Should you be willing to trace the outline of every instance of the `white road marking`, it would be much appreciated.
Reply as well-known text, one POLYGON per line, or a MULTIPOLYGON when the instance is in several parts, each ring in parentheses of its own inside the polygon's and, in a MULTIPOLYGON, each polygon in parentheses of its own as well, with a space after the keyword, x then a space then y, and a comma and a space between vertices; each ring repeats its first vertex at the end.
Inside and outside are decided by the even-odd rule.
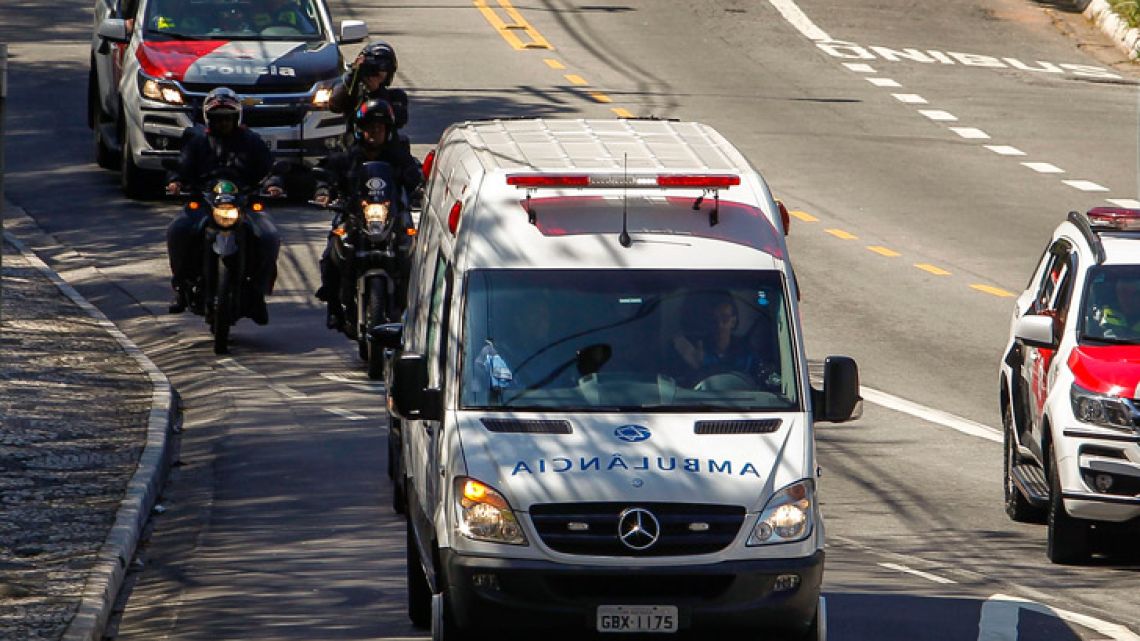
POLYGON ((987 133, 977 128, 961 127, 951 127, 949 129, 961 137, 967 139, 989 139, 990 137, 987 133))
POLYGON ((1050 163, 1042 162, 1021 162, 1022 165, 1039 173, 1049 173, 1053 174, 1066 172, 1064 170, 1050 163))
POLYGON ((1133 199, 1106 199, 1106 201, 1119 207, 1128 208, 1140 208, 1140 201, 1133 199))
POLYGON ((928 104, 927 100, 921 96, 916 94, 909 94, 895 93, 891 95, 902 103, 909 104, 928 104))
POLYGON ((896 81, 889 78, 873 77, 867 79, 870 83, 878 87, 901 87, 902 85, 896 81))
POLYGON ((959 119, 951 113, 942 110, 920 109, 919 113, 928 118, 935 121, 956 121, 959 119))
POLYGON ((985 148, 1000 155, 1009 156, 1024 156, 1027 154, 1016 147, 1000 145, 984 145, 985 148))
POLYGON ((979 423, 939 410, 921 405, 872 388, 861 386, 861 392, 864 399, 878 405, 922 419, 935 424, 950 428, 965 434, 998 443, 1002 443, 1002 435, 998 429, 979 423))
POLYGON ((1105 192, 1110 191, 1109 189, 1096 183, 1085 180, 1064 180, 1063 183, 1078 190, 1089 192, 1105 192))
POLYGON ((832 40, 830 36, 812 22, 792 0, 768 0, 792 26, 808 39, 818 42, 828 42, 832 40))
POLYGON ((295 400, 307 398, 307 395, 286 385, 274 383, 270 383, 269 387, 287 398, 295 400))
POLYGON ((368 417, 360 415, 350 411, 337 408, 323 408, 328 412, 334 414, 351 421, 358 421, 367 420, 368 417))
POLYGON ((1124 626, 1017 597, 1000 594, 994 594, 983 604, 979 621, 978 641, 1017 641, 1019 611, 1023 609, 1054 616, 1065 621, 1090 629, 1115 641, 1140 641, 1140 637, 1124 626))
POLYGON ((231 357, 226 357, 218 361, 222 367, 236 373, 244 375, 256 375, 256 372, 242 365, 231 357))
POLYGON ((874 69, 870 65, 862 63, 844 63, 844 66, 850 70, 857 73, 875 73, 874 69))
POLYGON ((891 563, 877 563, 881 567, 902 572, 923 578, 941 584, 956 584, 956 581, 902 565, 891 563))

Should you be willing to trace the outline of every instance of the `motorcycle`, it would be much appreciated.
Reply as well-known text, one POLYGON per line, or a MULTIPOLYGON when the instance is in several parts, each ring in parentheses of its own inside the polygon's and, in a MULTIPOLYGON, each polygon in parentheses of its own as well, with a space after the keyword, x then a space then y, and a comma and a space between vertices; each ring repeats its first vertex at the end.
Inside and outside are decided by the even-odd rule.
POLYGON ((250 309, 259 293, 252 278, 256 268, 252 260, 253 228, 249 218, 251 212, 261 212, 265 208, 256 190, 240 190, 233 181, 225 178, 212 178, 200 192, 189 192, 185 207, 191 211, 202 210, 209 214, 200 218, 197 229, 197 238, 201 239, 202 262, 199 275, 191 285, 190 298, 190 309, 196 314, 204 316, 212 333, 214 354, 228 354, 230 329, 241 318, 249 316, 250 309))
POLYGON ((355 185, 350 185, 351 194, 322 206, 335 212, 331 258, 339 269, 340 281, 336 294, 344 311, 342 325, 336 329, 357 342, 359 356, 366 362, 368 378, 375 380, 384 378, 385 349, 372 339, 372 330, 380 325, 392 322, 402 315, 406 297, 406 281, 404 275, 415 231, 405 194, 396 181, 394 168, 387 161, 362 162, 355 185))

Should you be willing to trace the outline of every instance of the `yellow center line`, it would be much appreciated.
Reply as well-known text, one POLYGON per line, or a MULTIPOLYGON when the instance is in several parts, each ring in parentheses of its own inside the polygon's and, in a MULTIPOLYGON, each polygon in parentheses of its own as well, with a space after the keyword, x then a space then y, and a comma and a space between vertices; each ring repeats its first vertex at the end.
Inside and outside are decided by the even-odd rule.
POLYGON ((505 11, 511 22, 504 21, 488 4, 487 0, 473 0, 474 5, 478 8, 484 17, 515 50, 536 49, 553 49, 552 45, 514 8, 509 0, 496 0, 497 4, 505 11), (525 42, 513 32, 524 32, 530 40, 525 42))
POLYGON ((952 273, 933 265, 924 263, 920 263, 913 265, 917 268, 937 276, 946 276, 952 273))
POLYGON ((790 210, 789 214, 799 220, 806 222, 817 222, 818 218, 806 212, 798 210, 790 210))
POLYGON ((1001 288, 980 284, 971 284, 970 287, 978 291, 1000 297, 1013 297, 1014 294, 1001 288))
POLYGON ((897 257, 901 255, 901 254, 895 251, 885 247, 881 246, 867 246, 867 249, 873 252, 886 257, 897 257))
POLYGON ((608 104, 614 101, 607 95, 603 93, 599 92, 590 92, 591 97, 596 101, 600 103, 608 104))
POLYGON ((563 63, 556 59, 551 58, 547 58, 543 60, 547 65, 549 67, 556 70, 563 70, 566 68, 563 63))
POLYGON ((626 109, 619 107, 615 107, 610 110, 619 117, 624 118, 633 118, 634 114, 626 109))
POLYGON ((825 232, 830 234, 838 238, 845 240, 850 240, 857 239, 857 236, 843 230, 832 228, 834 229, 826 229, 825 232))
POLYGON ((570 82, 575 85, 584 86, 589 84, 582 76, 575 74, 565 74, 564 77, 570 82))

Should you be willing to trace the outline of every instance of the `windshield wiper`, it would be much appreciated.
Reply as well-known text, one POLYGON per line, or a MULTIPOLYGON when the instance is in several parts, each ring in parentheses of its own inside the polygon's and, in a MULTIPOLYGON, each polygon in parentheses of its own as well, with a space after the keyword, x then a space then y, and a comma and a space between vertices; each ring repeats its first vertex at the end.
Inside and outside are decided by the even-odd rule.
POLYGON ((147 34, 163 36, 175 40, 189 40, 196 41, 213 39, 211 36, 198 34, 186 34, 168 31, 159 31, 151 29, 147 29, 147 34))

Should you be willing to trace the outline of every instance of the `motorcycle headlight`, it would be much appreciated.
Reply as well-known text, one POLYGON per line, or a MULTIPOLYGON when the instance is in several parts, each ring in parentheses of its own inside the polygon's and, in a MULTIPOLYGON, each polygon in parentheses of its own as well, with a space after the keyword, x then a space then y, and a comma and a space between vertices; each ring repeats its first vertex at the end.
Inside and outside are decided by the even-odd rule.
POLYGON ((1073 383, 1070 393, 1072 409, 1075 417, 1078 421, 1112 429, 1131 432, 1138 431, 1136 425, 1137 411, 1131 399, 1096 394, 1073 383))
POLYGON ((143 96, 151 100, 157 101, 173 105, 181 105, 185 104, 185 99, 181 92, 175 84, 171 82, 150 77, 140 71, 139 75, 140 89, 143 96))
POLYGON ((369 203, 365 202, 363 206, 365 220, 369 223, 386 223, 389 213, 389 205, 386 203, 369 203))
POLYGON ((753 546, 792 542, 802 540, 812 532, 814 517, 814 482, 809 479, 792 484, 774 494, 761 513, 746 544, 753 546))
POLYGON ((475 540, 518 545, 527 545, 527 540, 517 519, 507 500, 495 489, 475 479, 468 477, 458 477, 455 482, 455 496, 459 530, 465 536, 475 540))
POLYGON ((239 209, 236 205, 230 204, 220 204, 212 208, 213 221, 221 227, 226 228, 232 227, 238 220, 240 213, 239 209))

